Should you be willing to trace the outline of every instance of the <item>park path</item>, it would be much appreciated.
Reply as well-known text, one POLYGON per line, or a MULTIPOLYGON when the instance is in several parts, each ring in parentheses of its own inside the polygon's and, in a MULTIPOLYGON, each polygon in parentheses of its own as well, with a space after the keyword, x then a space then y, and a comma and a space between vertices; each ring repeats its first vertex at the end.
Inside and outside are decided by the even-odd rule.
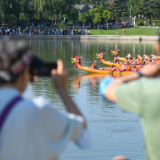
MULTIPOLYGON (((122 41, 120 40, 129 41, 156 41, 158 40, 158 36, 136 36, 124 35, 126 36, 122 35, 16 35, 16 37, 20 37, 32 39, 60 39, 69 40, 73 39, 82 40, 115 40, 122 41)), ((1 34, 0 39, 5 37, 7 37, 2 35, 1 34)), ((12 35, 7 35, 10 36, 14 36, 12 35)))

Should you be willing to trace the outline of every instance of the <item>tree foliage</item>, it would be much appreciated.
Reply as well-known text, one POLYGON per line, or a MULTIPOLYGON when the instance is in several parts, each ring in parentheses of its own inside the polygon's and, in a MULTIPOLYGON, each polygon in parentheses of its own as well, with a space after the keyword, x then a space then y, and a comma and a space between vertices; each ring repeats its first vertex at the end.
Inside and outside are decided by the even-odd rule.
POLYGON ((147 20, 160 19, 160 0, 0 0, 0 21, 8 24, 15 25, 20 25, 28 21, 39 20, 40 22, 47 21, 51 21, 57 24, 63 22, 65 16, 66 21, 73 25, 77 22, 88 23, 96 24, 101 23, 103 24, 104 20, 120 20, 130 18, 130 13, 132 17, 134 16, 138 17, 139 14, 141 18, 149 19, 147 20), (79 11, 73 7, 76 4, 85 4, 85 3, 93 5, 93 9, 91 9, 86 13, 82 13, 80 16, 78 15, 79 11))

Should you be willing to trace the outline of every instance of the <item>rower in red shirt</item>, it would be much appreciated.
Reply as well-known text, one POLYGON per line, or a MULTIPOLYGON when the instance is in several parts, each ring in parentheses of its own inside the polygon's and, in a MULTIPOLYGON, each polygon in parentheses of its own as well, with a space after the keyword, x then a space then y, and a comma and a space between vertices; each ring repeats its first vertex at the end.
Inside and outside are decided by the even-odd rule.
POLYGON ((91 68, 94 69, 99 69, 96 65, 96 61, 93 61, 92 64, 91 68))

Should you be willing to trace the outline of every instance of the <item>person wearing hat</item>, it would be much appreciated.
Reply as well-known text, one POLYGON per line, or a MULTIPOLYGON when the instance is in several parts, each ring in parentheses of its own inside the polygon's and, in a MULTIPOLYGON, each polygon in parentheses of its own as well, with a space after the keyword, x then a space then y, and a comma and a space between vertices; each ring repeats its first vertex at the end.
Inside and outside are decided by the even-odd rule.
POLYGON ((130 71, 129 65, 129 61, 128 60, 121 66, 123 67, 119 70, 122 71, 130 71))
POLYGON ((39 59, 34 56, 31 51, 28 42, 23 39, 16 39, 9 38, 0 41, 0 103, 1 101, 0 110, 0 159, 3 160, 49 160, 51 159, 56 160, 67 145, 69 141, 75 141, 78 146, 84 148, 90 145, 86 140, 84 135, 88 134, 86 121, 84 117, 80 111, 74 103, 68 94, 66 89, 67 81, 67 72, 64 68, 62 60, 57 60, 57 69, 53 69, 51 72, 51 77, 56 89, 62 100, 67 111, 67 114, 63 114, 51 105, 41 98, 29 99, 23 98, 21 94, 25 91, 28 83, 31 79, 34 81, 35 77, 30 70, 35 69, 43 67, 43 62, 39 59))
POLYGON ((99 69, 96 64, 96 61, 93 61, 92 64, 91 68, 94 69, 99 69))

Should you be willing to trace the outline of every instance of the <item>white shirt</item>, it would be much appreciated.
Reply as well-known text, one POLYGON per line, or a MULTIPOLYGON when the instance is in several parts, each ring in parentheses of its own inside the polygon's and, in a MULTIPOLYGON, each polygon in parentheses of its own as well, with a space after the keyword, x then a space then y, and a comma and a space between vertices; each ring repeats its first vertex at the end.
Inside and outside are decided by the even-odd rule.
MULTIPOLYGON (((66 115, 60 112, 51 105, 47 103, 41 98, 37 98, 32 100, 27 99, 23 99, 18 102, 13 108, 6 119, 0 132, 0 159, 3 160, 53 160, 57 159, 60 154, 65 148, 69 141, 75 141, 80 138, 83 130, 82 123, 82 118, 78 116, 72 114, 66 115)), ((0 115, 4 108, 12 99, 20 94, 16 89, 12 88, 0 88, 0 115)))

